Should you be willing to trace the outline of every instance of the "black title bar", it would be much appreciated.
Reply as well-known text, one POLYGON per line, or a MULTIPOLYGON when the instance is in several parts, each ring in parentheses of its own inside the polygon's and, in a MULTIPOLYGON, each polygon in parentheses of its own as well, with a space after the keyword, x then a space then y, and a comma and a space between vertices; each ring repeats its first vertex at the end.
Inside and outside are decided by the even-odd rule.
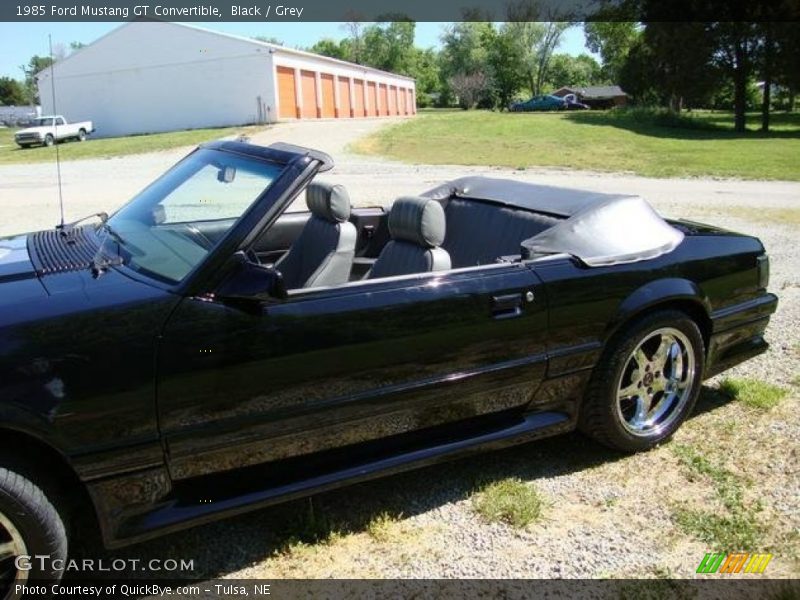
POLYGON ((129 21, 139 19, 153 19, 175 21, 307 22, 412 20, 422 22, 455 21, 785 21, 800 21, 800 0, 752 0, 748 2, 732 0, 495 0, 288 0, 281 2, 264 0, 1 0, 0 5, 0 22, 50 22, 129 21))

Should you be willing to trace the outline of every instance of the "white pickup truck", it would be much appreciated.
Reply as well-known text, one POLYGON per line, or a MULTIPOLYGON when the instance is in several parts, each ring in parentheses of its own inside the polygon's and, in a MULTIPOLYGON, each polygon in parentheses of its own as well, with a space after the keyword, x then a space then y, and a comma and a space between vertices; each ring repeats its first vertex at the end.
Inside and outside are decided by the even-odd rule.
POLYGON ((54 143, 70 139, 76 139, 81 142, 86 140, 87 135, 94 131, 92 121, 69 123, 60 114, 35 118, 32 126, 16 132, 15 141, 20 147, 24 148, 39 144, 51 147, 54 143))

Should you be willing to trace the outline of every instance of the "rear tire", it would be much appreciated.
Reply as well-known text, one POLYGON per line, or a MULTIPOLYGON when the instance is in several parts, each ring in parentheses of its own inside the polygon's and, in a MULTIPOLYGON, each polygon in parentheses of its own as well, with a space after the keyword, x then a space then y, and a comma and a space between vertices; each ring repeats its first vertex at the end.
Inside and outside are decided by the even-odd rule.
POLYGON ((609 342, 593 372, 579 419, 579 429, 597 441, 614 449, 630 452, 646 450, 669 438, 693 410, 701 387, 705 352, 703 337, 696 323, 685 313, 674 310, 664 310, 648 314, 628 324, 609 342))
POLYGON ((54 145, 55 141, 55 140, 52 134, 47 134, 44 140, 44 144, 46 147, 50 147, 54 145))
POLYGON ((67 558, 68 538, 64 520, 58 509, 59 502, 54 491, 46 492, 33 481, 32 470, 9 464, 0 457, 0 599, 4 600, 18 598, 14 594, 14 584, 35 581, 46 581, 57 582, 63 576, 63 565, 67 558), (21 556, 30 557, 18 565, 17 558, 21 556), (52 566, 55 560, 61 561, 58 570, 52 566), (49 555, 49 560, 34 558, 49 555))

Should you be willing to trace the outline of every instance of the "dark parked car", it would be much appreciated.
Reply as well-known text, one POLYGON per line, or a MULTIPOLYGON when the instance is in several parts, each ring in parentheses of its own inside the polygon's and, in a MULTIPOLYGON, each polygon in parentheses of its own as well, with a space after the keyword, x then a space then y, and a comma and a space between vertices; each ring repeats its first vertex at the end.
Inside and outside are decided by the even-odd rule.
POLYGON ((510 111, 515 112, 544 111, 562 110, 566 108, 566 102, 560 97, 549 95, 541 95, 533 97, 526 101, 513 103, 509 108, 510 111))
POLYGON ((283 144, 261 147, 238 142, 215 142, 195 150, 108 219, 0 239, 0 573, 9 579, 60 575, 59 563, 35 562, 33 571, 17 570, 14 557, 36 554, 59 559, 67 555, 69 525, 77 508, 91 509, 108 548, 360 480, 578 429, 604 444, 632 453, 666 440, 692 412, 702 380, 766 350, 764 332, 778 299, 767 291, 769 262, 759 239, 692 222, 665 221, 638 197, 594 193, 484 178, 460 178, 416 197, 398 198, 388 212, 380 208, 351 208, 346 188, 316 179, 333 161, 321 152, 283 144), (286 210, 304 192, 308 211, 286 210))

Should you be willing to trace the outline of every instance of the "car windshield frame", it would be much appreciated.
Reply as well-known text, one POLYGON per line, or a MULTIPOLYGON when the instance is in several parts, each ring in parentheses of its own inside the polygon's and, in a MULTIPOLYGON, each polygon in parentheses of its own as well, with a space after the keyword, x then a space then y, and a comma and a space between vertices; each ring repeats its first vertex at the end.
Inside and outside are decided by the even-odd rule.
MULTIPOLYGON (((296 155, 236 142, 216 142, 200 146, 156 179, 111 216, 107 222, 114 234, 105 229, 106 224, 101 224, 95 231, 101 243, 95 261, 113 268, 133 278, 164 289, 178 291, 185 287, 194 273, 217 252, 220 246, 246 217, 256 211, 263 211, 265 198, 272 197, 278 182, 285 188, 285 179, 288 169, 296 155), (225 217, 219 220, 231 220, 231 224, 217 241, 210 246, 186 271, 180 278, 169 277, 147 268, 139 262, 132 263, 132 248, 126 248, 126 227, 136 220, 136 211, 141 215, 150 213, 192 176, 207 166, 228 164, 232 162, 240 166, 246 164, 254 170, 271 171, 269 177, 264 177, 265 186, 250 199, 249 203, 238 215, 225 217), (189 177, 180 177, 181 170, 188 171, 189 177), (200 167, 192 169, 192 162, 200 167)), ((154 228, 165 223, 147 223, 142 221, 140 226, 154 228)), ((167 227, 192 223, 188 222, 168 223, 167 227)))

